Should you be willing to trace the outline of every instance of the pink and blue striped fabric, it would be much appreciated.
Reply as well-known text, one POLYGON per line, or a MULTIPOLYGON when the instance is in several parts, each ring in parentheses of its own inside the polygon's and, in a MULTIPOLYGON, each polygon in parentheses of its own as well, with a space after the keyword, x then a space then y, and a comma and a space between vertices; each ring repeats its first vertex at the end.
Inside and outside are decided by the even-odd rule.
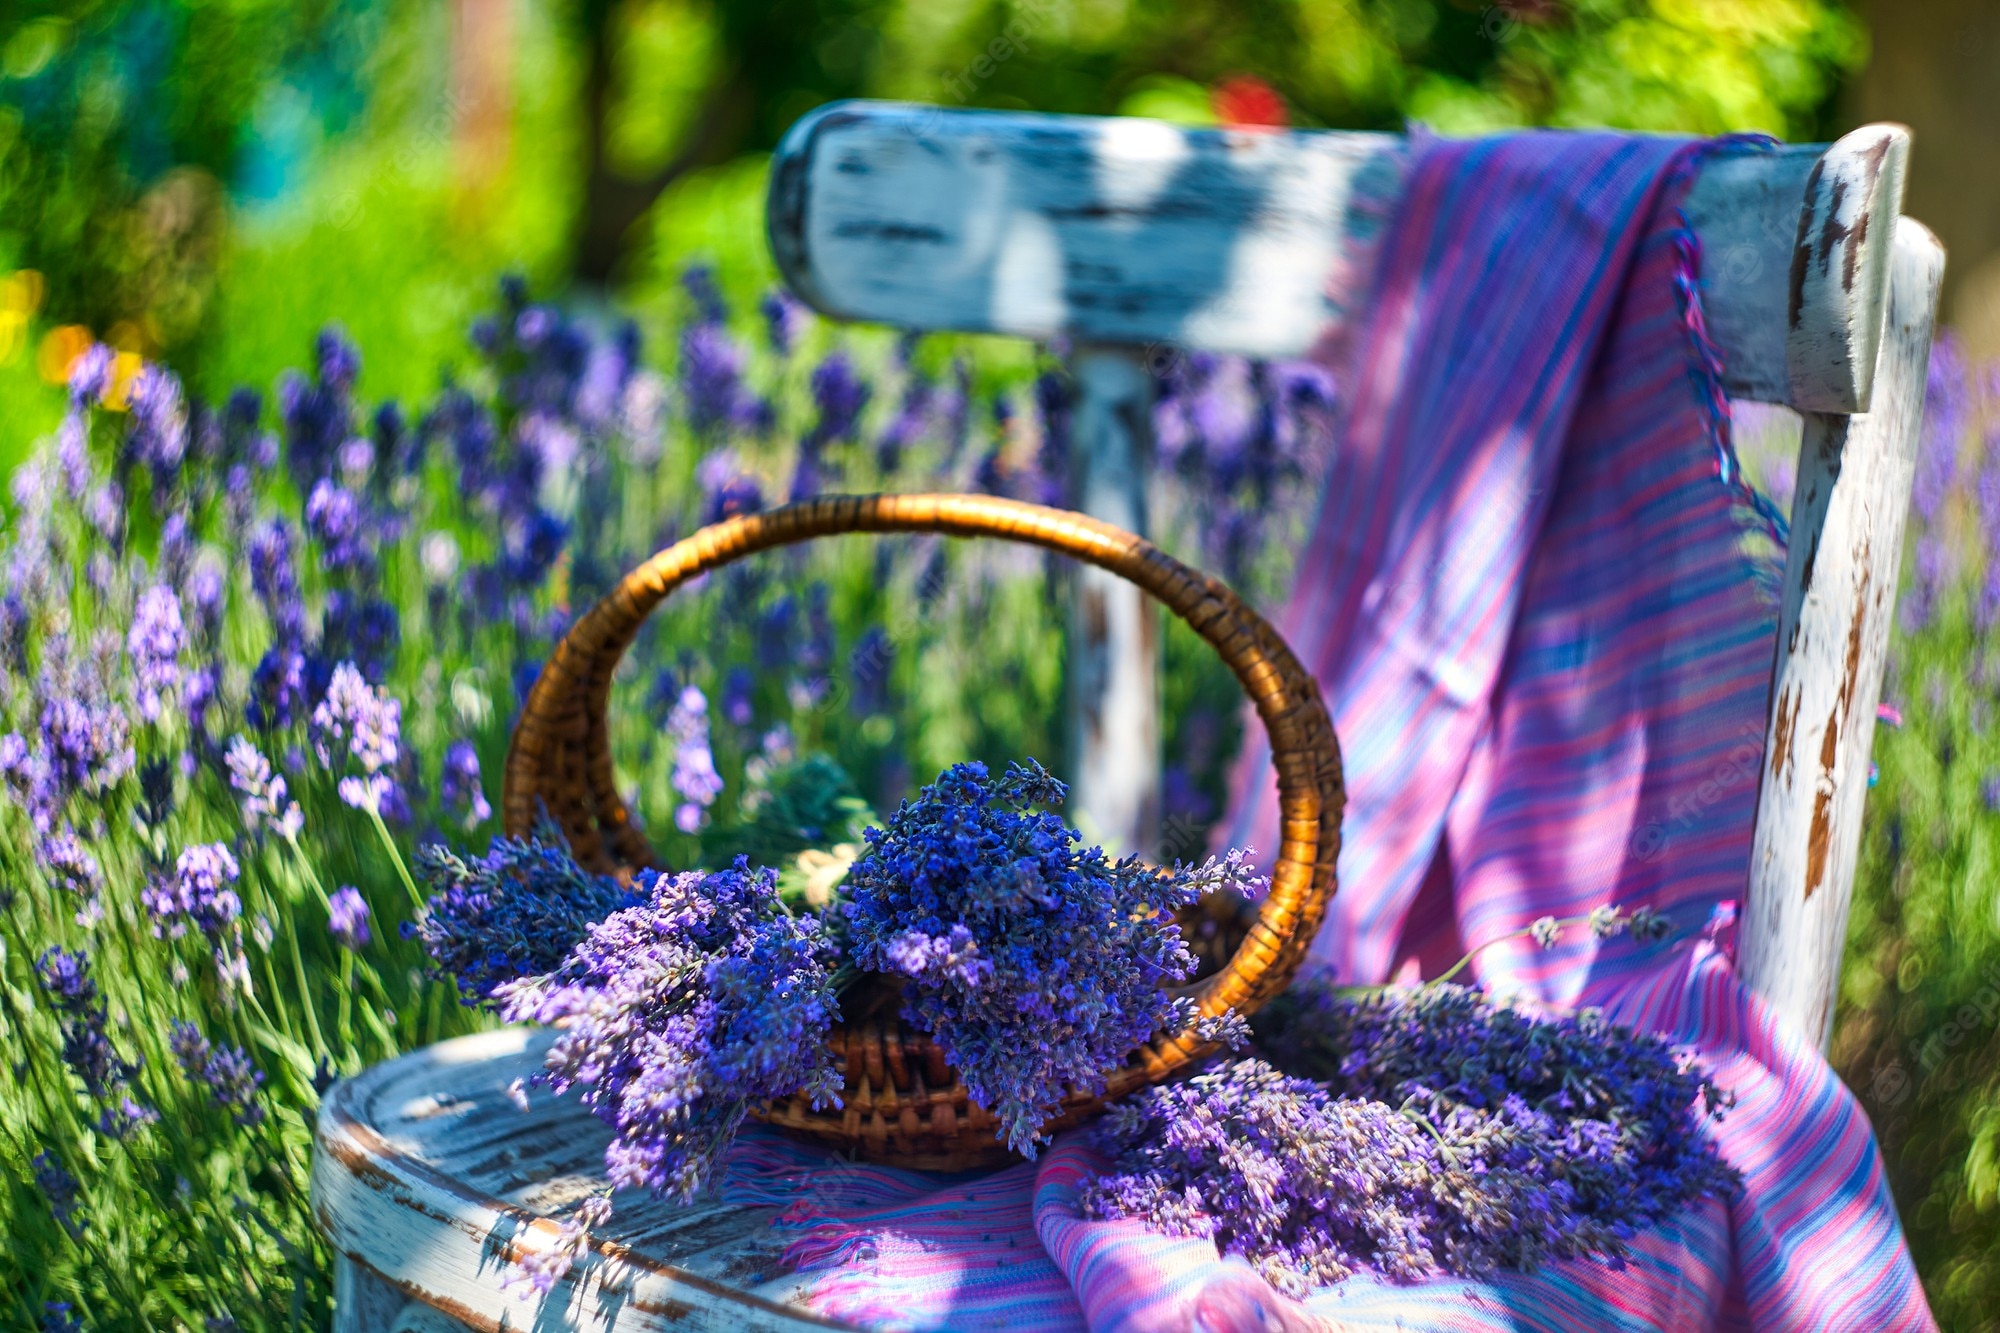
MULTIPOLYGON (((1400 1285, 1357 1278, 1296 1304, 1208 1245, 1075 1216, 1074 1183, 1096 1165, 1081 1136, 1063 1138, 1037 1163, 966 1181, 824 1161, 768 1131, 745 1137, 724 1188, 740 1200, 785 1203, 814 1309, 872 1327, 1050 1330, 1417 1329, 1926 1329, 1934 1326, 1906 1250, 1866 1118, 1822 1058, 1764 1011, 1733 972, 1733 902, 1745 883, 1775 618, 1746 549, 1747 505, 1730 483, 1727 418, 1694 292, 1699 256, 1675 208, 1702 144, 1614 135, 1531 134, 1490 140, 1416 142, 1408 190, 1385 242, 1326 498, 1281 625, 1333 707, 1350 789, 1338 893, 1314 957, 1343 982, 1416 976, 1546 914, 1581 914, 1602 903, 1655 906, 1682 928, 1669 945, 1569 940, 1552 952, 1500 943, 1477 960, 1480 980, 1556 1004, 1601 1004, 1614 1016, 1694 1044, 1738 1103, 1714 1132, 1747 1183, 1740 1200, 1705 1204, 1644 1239, 1624 1268, 1573 1260, 1528 1277, 1400 1285)), ((1278 843, 1266 752, 1247 751, 1229 841, 1268 849, 1278 843)))

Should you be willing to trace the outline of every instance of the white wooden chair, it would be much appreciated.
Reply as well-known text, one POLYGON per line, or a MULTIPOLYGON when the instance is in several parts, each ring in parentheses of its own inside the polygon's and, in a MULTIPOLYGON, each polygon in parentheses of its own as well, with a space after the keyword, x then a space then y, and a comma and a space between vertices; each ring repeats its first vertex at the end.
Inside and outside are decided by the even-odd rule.
MULTIPOLYGON (((774 161, 768 219, 776 259, 794 290, 827 315, 925 329, 960 329, 1068 341, 1080 398, 1075 413, 1079 508, 1143 534, 1151 390, 1147 359, 1173 347, 1290 358, 1341 335, 1355 316, 1381 220, 1405 173, 1405 142, 1381 134, 1189 131, 1154 122, 1000 114, 846 102, 821 109, 793 128, 774 161)), ((1748 799, 1754 770, 1758 814, 1738 959, 1747 981, 1813 1040, 1829 1036, 1944 255, 1929 231, 1899 213, 1909 135, 1901 127, 1876 124, 1828 145, 1725 149, 1707 159, 1685 205, 1706 256, 1701 295, 1731 396, 1790 406, 1805 417, 1763 764, 1716 773, 1714 799, 1748 799)), ((772 1329, 829 1325, 788 1305, 798 1286, 779 1270, 770 1210, 620 1198, 616 1220, 547 1301, 520 1301, 500 1283, 511 1259, 551 1245, 561 1215, 598 1185, 605 1131, 572 1103, 541 1098, 524 1114, 505 1095, 511 1081, 537 1067, 546 1036, 512 1029, 444 1043, 373 1069, 332 1089, 320 1113, 313 1179, 314 1210, 337 1254, 338 1329, 404 1333, 465 1328, 772 1329)), ((1075 812, 1101 839, 1150 847, 1158 825, 1157 619, 1131 586, 1083 568, 1072 627, 1075 812)))

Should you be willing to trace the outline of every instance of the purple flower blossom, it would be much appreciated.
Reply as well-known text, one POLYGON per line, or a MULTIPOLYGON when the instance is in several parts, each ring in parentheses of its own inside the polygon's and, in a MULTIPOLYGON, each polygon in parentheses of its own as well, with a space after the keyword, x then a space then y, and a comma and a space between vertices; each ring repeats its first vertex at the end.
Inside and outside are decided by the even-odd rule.
POLYGON ((115 354, 108 345, 93 342, 70 366, 67 385, 71 404, 76 407, 86 407, 100 401, 111 388, 115 354))
POLYGON ((153 472, 156 489, 165 489, 177 473, 186 454, 188 439, 187 412, 178 378, 157 365, 148 364, 141 367, 130 385, 131 432, 127 446, 132 460, 153 472))
POLYGON ((592 1194, 581 1201, 569 1217, 560 1224, 556 1237, 547 1247, 521 1257, 501 1283, 503 1288, 519 1282, 522 1286, 520 1299, 548 1295, 569 1272, 587 1247, 590 1232, 605 1225, 612 1215, 612 1201, 608 1195, 592 1194))
POLYGON ((732 517, 761 511, 765 504, 761 487, 755 478, 742 470, 740 461, 733 450, 721 449, 708 453, 696 466, 696 479, 704 496, 704 522, 713 523, 732 517))
POLYGON ((723 782, 716 770, 711 747, 706 697, 698 687, 689 684, 683 689, 668 716, 665 730, 675 746, 675 764, 672 777, 673 788, 684 798, 675 815, 676 824, 683 832, 692 833, 699 829, 706 811, 721 793, 723 782))
POLYGON ((852 703, 854 711, 861 716, 871 716, 886 711, 889 703, 888 685, 895 658, 895 648, 886 631, 880 626, 871 626, 857 641, 849 662, 849 672, 852 683, 852 703))
POLYGON ((295 563, 293 531, 282 518, 274 518, 250 534, 247 554, 253 588, 270 622, 276 643, 296 646, 303 643, 305 632, 305 612, 295 563))
POLYGON ((755 413, 755 400, 741 384, 743 353, 719 322, 701 322, 689 326, 680 337, 680 374, 682 397, 690 427, 700 434, 724 427, 749 425, 755 413))
POLYGON ((148 722, 159 721, 166 697, 177 691, 181 678, 180 654, 187 643, 179 599, 171 586, 161 583, 146 590, 137 600, 126 642, 135 680, 139 713, 148 722))
POLYGON ((816 917, 791 917, 779 903, 775 873, 751 870, 741 858, 730 870, 654 876, 643 904, 626 908, 595 924, 555 972, 503 984, 493 992, 504 1019, 565 1025, 534 1081, 562 1094, 572 1091, 616 1132, 605 1156, 607 1176, 615 1187, 645 1187, 687 1201, 701 1189, 753 1103, 807 1093, 817 1104, 836 1103, 839 1081, 826 1038, 837 1012, 830 962, 834 952, 816 917))
POLYGON ((219 940, 241 915, 242 902, 232 887, 239 879, 240 869, 228 847, 221 843, 191 845, 180 853, 172 879, 161 879, 142 891, 142 901, 153 919, 155 936, 179 939, 191 924, 212 941, 219 940))
MULTIPOLYGON (((72 1239, 80 1238, 85 1224, 77 1214, 80 1192, 79 1183, 58 1157, 42 1149, 32 1159, 35 1183, 48 1202, 55 1220, 72 1239)), ((68 1306, 59 1307, 66 1311, 68 1306)))
POLYGON ((724 718, 733 726, 746 729, 754 723, 754 692, 755 678, 747 667, 734 667, 725 679, 721 711, 724 718))
POLYGON ((820 415, 810 438, 813 448, 853 437, 861 414, 871 395, 870 387, 859 378, 845 353, 837 351, 832 353, 814 369, 810 379, 811 391, 820 415))
POLYGON ((367 946, 371 939, 369 923, 370 907, 358 890, 351 886, 341 886, 329 897, 329 931, 341 946, 351 951, 358 952, 367 946))
POLYGON ((243 797, 245 824, 253 832, 268 828, 287 840, 297 837, 303 826, 303 816, 297 802, 290 799, 284 777, 275 775, 268 760, 246 737, 233 737, 225 757, 231 787, 243 797))
POLYGON ((263 1122, 264 1112, 255 1099, 264 1078, 240 1047, 214 1047, 193 1024, 177 1019, 170 1022, 169 1047, 187 1078, 193 1083, 206 1087, 214 1104, 229 1112, 238 1126, 253 1127, 263 1122))
POLYGON ((1152 1087, 1106 1113, 1099 1132, 1117 1168, 1085 1183, 1079 1198, 1086 1217, 1138 1217, 1171 1234, 1212 1237, 1224 1253, 1243 1255, 1280 1289, 1297 1295, 1365 1269, 1397 1281, 1535 1270, 1552 1258, 1595 1255, 1621 1261, 1633 1236, 1705 1195, 1732 1195, 1739 1179, 1701 1130, 1702 1118, 1719 1115, 1728 1099, 1682 1051, 1589 1013, 1544 1020, 1490 1003, 1477 993, 1450 986, 1356 996, 1310 986, 1273 1023, 1279 1059, 1329 1082, 1291 1076, 1257 1059, 1228 1064, 1181 1083, 1152 1087))
POLYGON ((759 304, 759 311, 766 323, 767 334, 772 350, 781 357, 788 357, 794 349, 798 340, 810 322, 810 311, 784 288, 773 288, 762 297, 759 304))
POLYGON ((117 1056, 106 1032, 109 1016, 90 974, 87 952, 70 952, 52 945, 35 962, 36 976, 57 1015, 62 1039, 62 1059, 83 1084, 87 1094, 103 1103, 122 1096, 126 1084, 139 1068, 117 1056))
POLYGON ((399 701, 378 695, 352 663, 344 662, 334 669, 325 697, 313 712, 310 730, 320 762, 337 772, 346 765, 342 753, 359 763, 360 775, 341 777, 337 788, 343 801, 358 809, 379 811, 393 781, 391 774, 399 759, 401 708, 399 701))
POLYGON ((80 1317, 69 1302, 44 1302, 40 1328, 42 1333, 84 1333, 84 1326, 80 1317))
POLYGON ((485 856, 467 860, 439 843, 421 846, 415 855, 417 875, 432 892, 421 917, 404 932, 420 939, 434 964, 434 975, 456 979, 468 1005, 487 999, 498 984, 551 971, 584 936, 588 925, 639 900, 612 877, 582 871, 559 841, 495 838, 485 856))
POLYGON ((317 653, 307 661, 313 668, 324 671, 326 663, 350 662, 364 679, 383 679, 393 664, 401 638, 400 616, 395 606, 381 598, 347 589, 335 589, 328 595, 317 653))
POLYGON ((471 741, 460 738, 448 747, 443 761, 439 790, 440 798, 445 808, 460 816, 469 831, 490 818, 492 811, 481 785, 481 770, 477 752, 471 741))
POLYGON ((996 1116, 1010 1147, 1032 1156, 1040 1125, 1057 1108, 1066 1087, 1099 1088, 1104 1074, 1160 1029, 1184 1029, 1194 1016, 1160 988, 1190 976, 1196 963, 1170 915, 1235 873, 1221 862, 1163 877, 1134 859, 1113 863, 1041 807, 1061 803, 1066 789, 1038 765, 1012 766, 1001 780, 990 782, 983 764, 956 765, 899 810, 886 829, 867 830, 868 848, 846 879, 850 962, 904 978, 905 1018, 934 1036, 978 1103, 996 1116))
POLYGON ((373 571, 374 558, 366 532, 366 516, 354 493, 329 478, 322 478, 314 486, 306 502, 304 517, 306 529, 318 544, 323 564, 331 571, 367 574, 373 571))
POLYGON ((337 327, 329 326, 319 334, 315 345, 316 383, 296 373, 288 373, 279 384, 279 406, 285 429, 285 454, 288 467, 301 492, 309 492, 315 483, 335 470, 339 448, 355 436, 351 390, 361 368, 358 352, 337 327))

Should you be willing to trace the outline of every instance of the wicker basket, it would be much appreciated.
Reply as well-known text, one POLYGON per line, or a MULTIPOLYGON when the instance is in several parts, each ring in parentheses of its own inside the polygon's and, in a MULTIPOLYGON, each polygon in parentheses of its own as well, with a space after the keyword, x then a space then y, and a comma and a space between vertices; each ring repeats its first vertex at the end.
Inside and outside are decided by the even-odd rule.
MULTIPOLYGON (((544 810, 564 830, 580 864, 618 874, 660 863, 617 795, 605 716, 614 669, 649 612, 677 588, 698 576, 760 551, 845 532, 922 532, 1035 544, 1104 568, 1143 588, 1196 630, 1233 670, 1269 732, 1280 791, 1283 836, 1269 891, 1225 964, 1188 987, 1204 1015, 1252 1012, 1286 987, 1307 951, 1332 894, 1344 794, 1337 743, 1315 683, 1270 625, 1218 582, 1191 569, 1132 534, 1078 514, 986 496, 920 494, 819 498, 710 525, 640 565, 574 626, 557 647, 529 694, 506 763, 502 819, 510 834, 524 835, 544 810)), ((841 1107, 816 1112, 803 1097, 759 1108, 759 1118, 871 1158, 931 1169, 962 1169, 1006 1159, 991 1116, 974 1103, 929 1036, 904 1026, 891 1004, 875 1003, 836 1029, 831 1039, 845 1079, 841 1107)), ((1071 1094, 1047 1129, 1073 1125, 1119 1095, 1174 1074, 1215 1049, 1190 1037, 1158 1037, 1109 1074, 1102 1095, 1071 1094)))

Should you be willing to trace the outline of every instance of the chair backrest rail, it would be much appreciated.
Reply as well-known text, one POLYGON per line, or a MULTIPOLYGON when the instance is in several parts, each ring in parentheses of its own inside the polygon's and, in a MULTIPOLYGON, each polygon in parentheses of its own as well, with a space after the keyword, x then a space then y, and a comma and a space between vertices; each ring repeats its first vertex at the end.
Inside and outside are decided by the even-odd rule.
MULTIPOLYGON (((778 266, 798 293, 828 315, 899 325, 1146 347, 1167 345, 1285 359, 1335 344, 1350 330, 1366 292, 1375 246, 1389 220, 1407 165, 1407 139, 1392 134, 1200 130, 1143 120, 955 111, 896 103, 840 102, 805 116, 784 139, 774 163, 768 225, 778 266)), ((1880 333, 1885 262, 1900 201, 1909 133, 1897 125, 1869 125, 1830 145, 1727 144, 1705 156, 1684 206, 1706 257, 1701 280, 1705 310, 1731 395, 1819 411, 1864 411, 1880 333)))

